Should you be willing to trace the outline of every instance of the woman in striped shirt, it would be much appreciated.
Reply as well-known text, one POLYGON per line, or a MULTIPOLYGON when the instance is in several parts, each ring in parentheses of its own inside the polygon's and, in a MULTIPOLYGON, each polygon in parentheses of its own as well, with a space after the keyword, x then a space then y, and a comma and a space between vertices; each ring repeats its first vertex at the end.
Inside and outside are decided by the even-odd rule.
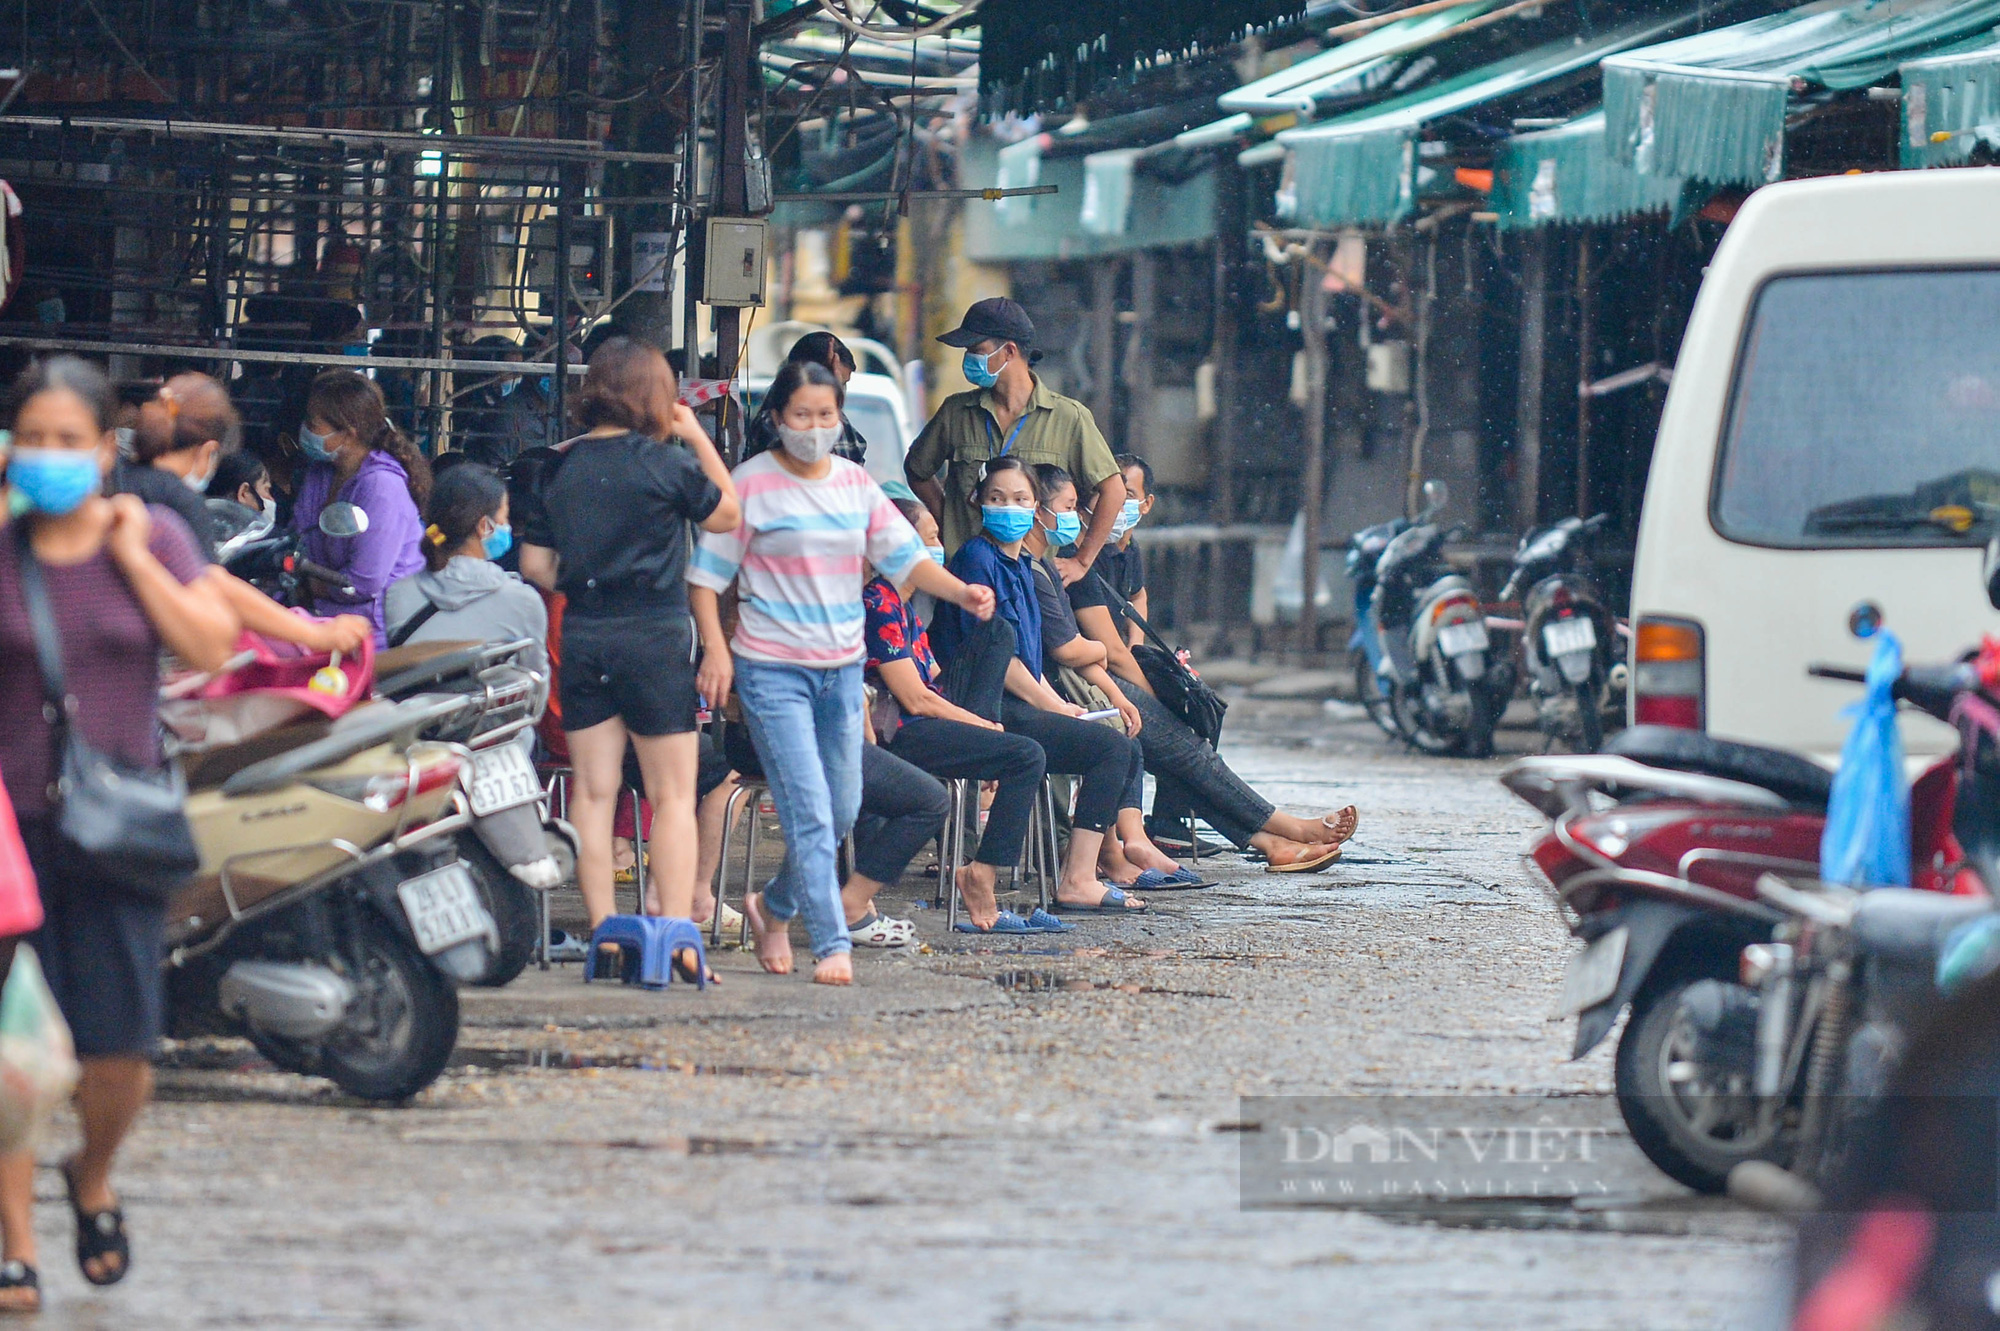
POLYGON ((837 879, 836 850, 858 815, 863 734, 864 563, 893 580, 913 579, 916 586, 985 620, 995 611, 992 589, 965 584, 931 562, 915 532, 862 467, 831 454, 841 435, 841 387, 832 372, 814 363, 787 363, 773 381, 765 402, 778 424, 782 446, 749 459, 731 473, 744 511, 736 530, 703 535, 686 578, 705 653, 696 682, 711 705, 723 702, 733 684, 771 790, 788 847, 784 865, 764 890, 745 899, 761 965, 775 975, 792 969, 787 921, 803 913, 816 961, 814 981, 851 984, 851 947, 837 879), (735 581, 739 620, 732 639, 724 638, 719 597, 735 581))

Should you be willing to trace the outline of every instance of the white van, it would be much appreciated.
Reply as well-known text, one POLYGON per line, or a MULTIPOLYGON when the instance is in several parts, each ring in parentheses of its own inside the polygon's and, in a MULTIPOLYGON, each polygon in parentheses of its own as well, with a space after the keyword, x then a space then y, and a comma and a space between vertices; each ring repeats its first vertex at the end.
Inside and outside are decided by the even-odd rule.
MULTIPOLYGON (((1865 665, 1872 647, 1850 633, 1850 619, 1875 606, 1914 662, 1944 662, 2000 627, 1982 579, 1983 550, 2000 516, 2000 169, 1964 168, 1840 177, 1773 185, 1750 196, 1719 246, 1692 312, 1660 427, 1642 513, 1633 588, 1632 719, 1806 752, 1835 762, 1848 725, 1838 713, 1858 696, 1858 686, 1807 677, 1810 662, 1865 665)), ((1947 727, 1905 709, 1903 734, 1911 755, 1948 751, 1956 738, 1947 727)))

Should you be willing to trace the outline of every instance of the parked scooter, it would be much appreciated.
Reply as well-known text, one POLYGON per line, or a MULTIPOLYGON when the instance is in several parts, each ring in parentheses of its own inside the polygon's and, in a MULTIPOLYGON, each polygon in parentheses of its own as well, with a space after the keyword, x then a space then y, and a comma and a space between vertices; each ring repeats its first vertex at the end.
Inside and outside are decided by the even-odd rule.
POLYGON ((1370 604, 1370 621, 1383 653, 1377 675, 1383 680, 1399 734, 1425 753, 1484 757, 1492 754, 1494 729, 1514 683, 1510 664, 1492 659, 1483 608, 1469 581, 1446 566, 1440 552, 1451 532, 1434 523, 1448 496, 1444 483, 1434 480, 1423 483, 1425 506, 1409 527, 1389 541, 1375 564, 1376 586, 1370 604))
POLYGON ((1614 698, 1622 706, 1626 672, 1615 619, 1595 583, 1591 554, 1592 539, 1610 522, 1608 513, 1586 519, 1571 517, 1521 538, 1501 602, 1522 602, 1523 654, 1543 733, 1551 743, 1562 743, 1575 752, 1592 753, 1604 744, 1604 711, 1614 698))
POLYGON ((1370 608, 1377 588, 1376 568, 1379 559, 1394 538, 1412 526, 1408 518, 1399 517, 1355 532, 1349 539, 1344 571, 1354 588, 1355 628, 1348 645, 1355 683, 1355 697, 1386 736, 1400 736, 1383 677, 1384 652, 1370 608))
POLYGON ((454 805, 467 752, 460 746, 415 738, 478 704, 463 697, 425 695, 401 703, 369 702, 333 722, 286 727, 202 755, 188 766, 188 812, 203 859, 198 873, 170 902, 168 967, 171 1021, 174 1034, 243 1033, 281 1069, 327 1076, 352 1095, 391 1102, 413 1096, 441 1072, 458 1038, 457 983, 476 980, 491 970, 498 945, 497 929, 462 858, 458 839, 471 820, 454 805))
MULTIPOLYGON (((1763 875, 1815 878, 1833 774, 1803 756, 1713 738, 1698 731, 1634 727, 1613 739, 1603 755, 1534 757, 1516 761, 1501 775, 1502 784, 1553 820, 1549 832, 1528 853, 1566 925, 1586 946, 1569 964, 1560 1010, 1579 1019, 1573 1058, 1594 1049, 1629 1005, 1631 1012, 1617 1051, 1615 1091, 1634 1140, 1663 1172, 1700 1191, 1721 1192, 1732 1167, 1746 1160, 1783 1160, 1792 1147, 1754 1093, 1754 1029, 1743 1020, 1755 1001, 1739 974, 1744 948, 1769 942, 1786 913, 1757 890, 1763 875)), ((1959 759, 1950 756, 1930 766, 1912 786, 1912 883, 1926 895, 1984 899, 1985 887, 1953 829, 1959 759)))
MULTIPOLYGON (((310 578, 353 595, 345 575, 311 560, 301 553, 301 535, 291 528, 275 528, 268 522, 249 524, 226 536, 217 549, 218 560, 226 571, 250 583, 281 604, 295 606, 308 603, 306 580, 310 578)), ((316 524, 322 533, 342 539, 365 533, 370 523, 366 511, 344 500, 326 504, 316 524)), ((210 500, 211 513, 223 501, 210 500)))
POLYGON ((575 878, 576 834, 567 823, 550 815, 543 786, 521 738, 531 732, 546 708, 550 682, 546 674, 526 667, 521 658, 532 639, 498 644, 414 644, 386 652, 377 662, 386 675, 376 685, 377 696, 399 700, 426 694, 454 694, 477 700, 477 706, 454 714, 423 732, 423 738, 465 745, 470 758, 461 776, 464 812, 470 817, 472 837, 461 839, 461 851, 499 928, 499 949, 494 968, 474 983, 497 987, 513 981, 534 955, 538 941, 546 935, 546 892, 575 878))

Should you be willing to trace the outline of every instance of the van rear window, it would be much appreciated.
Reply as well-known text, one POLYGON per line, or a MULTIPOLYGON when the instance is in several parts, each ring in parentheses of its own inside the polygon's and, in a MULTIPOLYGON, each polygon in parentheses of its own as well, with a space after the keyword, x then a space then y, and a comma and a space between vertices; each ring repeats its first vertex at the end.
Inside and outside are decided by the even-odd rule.
POLYGON ((1992 536, 2000 509, 2000 270, 1810 273, 1773 279, 1759 292, 1741 354, 1714 487, 1713 520, 1721 535, 1746 544, 1802 548, 1939 546, 1982 543, 1992 536))

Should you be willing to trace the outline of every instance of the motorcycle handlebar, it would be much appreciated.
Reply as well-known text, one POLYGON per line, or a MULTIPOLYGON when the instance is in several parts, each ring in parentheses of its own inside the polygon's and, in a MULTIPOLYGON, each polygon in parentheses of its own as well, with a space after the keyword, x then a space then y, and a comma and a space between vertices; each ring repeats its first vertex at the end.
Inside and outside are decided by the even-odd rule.
POLYGON ((306 576, 332 585, 338 595, 352 597, 358 595, 347 581, 343 574, 300 556, 294 563, 294 571, 306 576))
MULTIPOLYGON (((1978 678, 1971 668, 1961 663, 1948 665, 1907 667, 1892 687, 1892 696, 1942 720, 1949 720, 1954 700, 1959 693, 1978 687, 1978 678)), ((1813 663, 1807 670, 1811 676, 1857 683, 1865 682, 1866 672, 1857 669, 1813 663)))

